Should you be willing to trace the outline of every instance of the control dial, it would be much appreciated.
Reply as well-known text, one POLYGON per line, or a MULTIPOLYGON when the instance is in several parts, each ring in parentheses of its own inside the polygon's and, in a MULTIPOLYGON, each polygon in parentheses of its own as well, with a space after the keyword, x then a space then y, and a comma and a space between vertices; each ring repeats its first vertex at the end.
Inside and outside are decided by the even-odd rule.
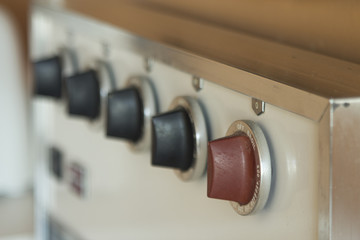
POLYGON ((107 113, 107 136, 116 137, 126 139, 135 142, 140 138, 142 130, 143 120, 143 108, 141 99, 139 93, 136 88, 130 87, 125 89, 114 91, 108 94, 107 113))
POLYGON ((126 88, 109 92, 107 100, 107 109, 106 132, 107 136, 121 138, 129 141, 134 150, 146 150, 150 148, 151 134, 151 117, 157 113, 157 104, 155 92, 151 80, 145 77, 131 77, 126 84, 126 88))
POLYGON ((230 127, 225 137, 209 142, 208 151, 208 197, 225 200, 229 200, 235 211, 242 215, 247 215, 255 212, 263 208, 267 200, 269 194, 271 182, 271 164, 270 155, 267 143, 263 133, 258 125, 251 121, 235 121, 230 127))
POLYGON ((73 115, 84 117, 91 119, 95 119, 99 116, 100 104, 100 94, 99 83, 97 75, 94 70, 89 70, 74 75, 66 78, 66 86, 68 98, 68 114, 73 115))
POLYGON ((152 165, 157 166, 173 168, 177 176, 182 180, 186 181, 201 177, 205 172, 207 153, 206 148, 208 137, 206 123, 202 110, 198 102, 194 98, 188 97, 177 97, 172 103, 168 112, 153 117, 152 122, 152 165))
POLYGON ((48 58, 37 61, 33 64, 34 78, 34 85, 35 89, 34 90, 35 94, 45 96, 56 98, 61 98, 62 92, 62 67, 61 58, 58 56, 48 58))
POLYGON ((75 73, 77 70, 77 59, 74 51, 67 48, 62 48, 58 55, 41 59, 33 63, 34 85, 34 93, 37 95, 50 97, 58 99, 62 98, 62 94, 63 86, 62 81, 64 76, 68 76, 75 73))
POLYGON ((193 161, 194 143, 194 133, 192 124, 187 112, 182 108, 178 109, 161 114, 153 118, 153 139, 152 164, 156 166, 168 167, 185 171, 189 169, 193 161))

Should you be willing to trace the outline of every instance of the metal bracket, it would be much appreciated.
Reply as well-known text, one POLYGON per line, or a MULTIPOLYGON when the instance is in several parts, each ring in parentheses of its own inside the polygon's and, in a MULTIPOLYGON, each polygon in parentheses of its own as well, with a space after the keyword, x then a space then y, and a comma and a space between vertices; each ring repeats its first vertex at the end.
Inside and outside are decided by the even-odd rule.
POLYGON ((204 80, 202 78, 195 76, 193 76, 192 80, 192 84, 194 88, 197 92, 203 89, 204 85, 204 80))
POLYGON ((258 99, 252 98, 252 107, 256 115, 260 115, 265 112, 265 102, 262 101, 258 99))

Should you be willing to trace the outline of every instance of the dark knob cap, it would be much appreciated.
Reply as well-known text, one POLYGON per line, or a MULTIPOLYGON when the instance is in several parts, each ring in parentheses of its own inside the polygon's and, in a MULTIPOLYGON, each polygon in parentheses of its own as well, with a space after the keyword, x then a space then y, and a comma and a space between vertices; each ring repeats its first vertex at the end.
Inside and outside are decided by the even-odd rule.
POLYGON ((256 187, 257 174, 255 154, 250 138, 244 134, 242 135, 238 135, 217 139, 209 142, 208 149, 209 153, 208 164, 208 197, 238 202, 242 205, 245 205, 252 200, 256 187))
POLYGON ((84 72, 74 75, 70 77, 66 78, 66 85, 68 97, 68 112, 70 115, 74 115, 86 117, 92 119, 96 118, 99 114, 100 104, 100 95, 99 84, 96 73, 93 69, 88 71, 84 72))
POLYGON ((182 170, 184 171, 190 168, 193 161, 194 141, 194 137, 192 124, 187 112, 183 109, 178 109, 166 113, 155 116, 152 120, 152 165, 165 167, 169 167, 182 170))
POLYGON ((107 111, 107 136, 116 137, 126 139, 135 142, 139 140, 142 134, 143 126, 144 122, 143 115, 144 117, 142 100, 138 91, 135 87, 128 88, 112 92, 108 94, 107 111))
POLYGON ((59 180, 61 180, 63 177, 63 155, 61 151, 57 148, 56 147, 52 147, 50 150, 50 170, 55 177, 59 180))
POLYGON ((45 59, 35 62, 33 66, 34 68, 34 88, 35 94, 39 95, 52 97, 57 98, 61 98, 62 90, 62 71, 61 58, 57 56, 45 59))

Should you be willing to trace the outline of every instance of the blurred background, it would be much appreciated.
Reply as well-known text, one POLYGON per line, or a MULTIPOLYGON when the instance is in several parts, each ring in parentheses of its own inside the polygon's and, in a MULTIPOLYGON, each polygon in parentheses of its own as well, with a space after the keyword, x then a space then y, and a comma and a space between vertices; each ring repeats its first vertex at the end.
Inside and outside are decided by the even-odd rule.
POLYGON ((31 151, 29 138, 30 134, 29 124, 29 103, 29 83, 28 79, 29 71, 28 50, 27 46, 28 42, 28 33, 29 1, 25 0, 0 0, 0 67, 1 71, 0 90, 0 106, 1 110, 0 125, 0 239, 15 239, 19 240, 28 239, 32 239, 33 229, 33 212, 32 177, 33 167, 31 161, 31 151))

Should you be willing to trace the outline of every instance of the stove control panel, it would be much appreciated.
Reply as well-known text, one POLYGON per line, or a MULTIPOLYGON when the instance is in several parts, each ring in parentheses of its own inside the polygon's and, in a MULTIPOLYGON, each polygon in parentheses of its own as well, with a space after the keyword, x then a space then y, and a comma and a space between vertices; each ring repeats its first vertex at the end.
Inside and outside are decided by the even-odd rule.
POLYGON ((300 96, 309 97, 302 91, 291 88, 286 96, 276 96, 272 102, 263 102, 285 86, 270 80, 273 87, 261 95, 265 78, 201 58, 130 34, 120 29, 74 14, 35 6, 32 17, 32 59, 45 59, 34 63, 36 86, 39 94, 62 97, 62 101, 50 101, 44 98, 36 98, 33 102, 35 140, 39 150, 37 154, 37 170, 38 205, 46 222, 48 215, 52 222, 84 239, 114 240, 119 239, 219 239, 226 235, 226 239, 327 239, 323 229, 329 222, 326 201, 329 197, 326 169, 330 154, 329 137, 326 133, 330 126, 326 108, 323 121, 296 112, 277 105, 278 98, 287 98, 295 92, 300 96), (52 175, 48 174, 48 154, 42 154, 48 146, 57 146, 62 152, 62 163, 74 163, 60 172, 60 162, 53 160, 52 175), (232 78, 237 91, 231 89, 228 78, 232 78), (66 86, 66 94, 61 94, 61 86, 66 86), (259 89, 254 87, 248 82, 259 83, 259 89), (64 176, 61 182, 53 176, 64 176), (220 71, 212 72, 214 66, 220 71), (53 58, 47 56, 62 56, 53 58))

